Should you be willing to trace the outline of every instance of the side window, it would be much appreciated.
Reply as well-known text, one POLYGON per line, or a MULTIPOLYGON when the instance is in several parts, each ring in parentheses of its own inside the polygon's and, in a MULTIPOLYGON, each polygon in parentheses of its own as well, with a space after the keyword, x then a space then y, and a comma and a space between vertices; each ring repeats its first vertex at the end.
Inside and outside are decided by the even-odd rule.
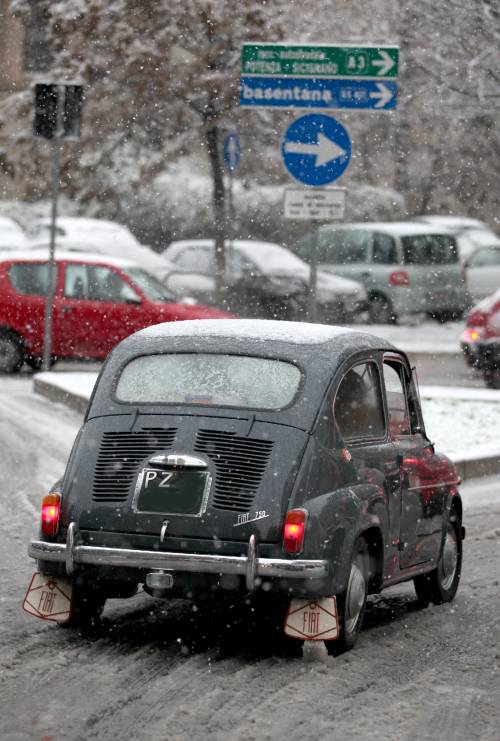
POLYGON ((227 260, 230 276, 236 279, 240 279, 246 275, 259 273, 256 267, 245 255, 231 248, 227 254, 227 260))
POLYGON ((470 267, 478 267, 492 265, 500 265, 500 249, 492 247, 487 247, 479 250, 471 256, 468 262, 470 267))
POLYGON ((138 297, 134 290, 116 273, 111 268, 79 264, 66 265, 64 288, 64 295, 75 300, 83 300, 104 301, 118 303, 124 303, 128 301, 136 302, 138 297))
POLYGON ((388 235, 380 233, 376 233, 374 236, 372 258, 372 262, 375 264, 397 264, 397 258, 396 245, 394 239, 388 235))
POLYGON ((370 235, 368 231, 362 229, 344 230, 337 230, 320 234, 319 251, 319 262, 338 264, 346 264, 362 262, 366 262, 370 235))
POLYGON ((39 295, 43 296, 47 295, 49 282, 49 271, 48 264, 44 263, 17 263, 10 266, 8 273, 10 282, 15 290, 19 293, 29 295, 39 295))
POLYGON ((388 406, 390 431, 392 436, 406 435, 411 433, 409 411, 403 374, 404 370, 402 365, 396 362, 392 363, 384 362, 384 381, 388 406))
POLYGON ((87 269, 85 265, 80 265, 72 264, 65 267, 64 290, 64 296, 68 298, 77 299, 88 299, 88 284, 87 269))
POLYGON ((214 267, 213 250, 209 247, 187 247, 179 254, 175 262, 176 266, 181 269, 190 272, 201 273, 205 275, 214 275, 214 267))
POLYGON ((346 373, 341 382, 337 391, 334 402, 334 417, 341 434, 347 440, 351 440, 383 437, 385 433, 384 419, 377 366, 372 362, 367 362, 355 366, 346 373))

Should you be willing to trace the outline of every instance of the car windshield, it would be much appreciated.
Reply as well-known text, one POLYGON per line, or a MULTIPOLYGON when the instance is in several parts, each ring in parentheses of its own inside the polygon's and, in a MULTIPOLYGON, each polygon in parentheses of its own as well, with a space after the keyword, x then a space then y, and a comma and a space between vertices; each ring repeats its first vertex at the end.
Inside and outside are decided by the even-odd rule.
POLYGON ((176 296, 159 281, 155 276, 141 268, 131 267, 123 270, 134 282, 141 290, 148 300, 155 302, 171 302, 176 301, 176 296))
POLYGON ((287 362, 247 356, 209 354, 185 354, 143 355, 131 361, 123 370, 116 389, 116 397, 118 401, 132 403, 160 403, 217 406, 246 407, 258 409, 280 409, 290 404, 297 393, 302 373, 295 365, 287 362))

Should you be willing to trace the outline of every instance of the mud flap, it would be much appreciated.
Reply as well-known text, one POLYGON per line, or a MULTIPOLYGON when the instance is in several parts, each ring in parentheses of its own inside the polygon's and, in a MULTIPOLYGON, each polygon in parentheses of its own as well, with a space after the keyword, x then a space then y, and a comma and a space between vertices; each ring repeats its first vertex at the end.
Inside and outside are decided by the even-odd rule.
POLYGON ((292 599, 285 619, 284 631, 287 636, 303 640, 317 641, 334 640, 339 637, 339 625, 336 601, 336 597, 332 596, 313 601, 298 599, 292 599))
POLYGON ((45 575, 39 572, 35 572, 29 585, 21 607, 31 615, 44 620, 61 623, 67 622, 71 617, 72 580, 45 575))

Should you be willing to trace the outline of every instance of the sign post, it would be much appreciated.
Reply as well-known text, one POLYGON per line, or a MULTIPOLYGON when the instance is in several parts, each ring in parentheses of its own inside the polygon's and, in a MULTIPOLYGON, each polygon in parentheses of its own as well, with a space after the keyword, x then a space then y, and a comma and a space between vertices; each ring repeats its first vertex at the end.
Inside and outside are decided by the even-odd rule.
POLYGON ((34 88, 35 102, 35 109, 33 127, 33 135, 51 140, 52 144, 51 222, 48 265, 49 271, 49 277, 44 329, 44 346, 42 368, 45 372, 50 369, 52 337, 52 314, 57 281, 57 273, 55 259, 55 239, 60 172, 60 165, 61 143, 63 138, 79 139, 80 133, 81 110, 83 97, 83 86, 74 84, 37 83, 34 88))

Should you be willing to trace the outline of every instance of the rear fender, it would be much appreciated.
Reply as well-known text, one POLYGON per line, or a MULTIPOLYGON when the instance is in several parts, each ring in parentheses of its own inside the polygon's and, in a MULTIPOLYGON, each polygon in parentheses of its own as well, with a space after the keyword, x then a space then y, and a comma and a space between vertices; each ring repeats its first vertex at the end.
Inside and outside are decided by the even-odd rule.
POLYGON ((387 505, 383 489, 373 484, 359 484, 322 495, 303 503, 308 513, 307 527, 304 543, 304 551, 301 557, 326 559, 331 565, 328 588, 330 594, 339 594, 346 588, 352 555, 356 541, 366 531, 378 530, 385 545, 388 528, 387 505))

